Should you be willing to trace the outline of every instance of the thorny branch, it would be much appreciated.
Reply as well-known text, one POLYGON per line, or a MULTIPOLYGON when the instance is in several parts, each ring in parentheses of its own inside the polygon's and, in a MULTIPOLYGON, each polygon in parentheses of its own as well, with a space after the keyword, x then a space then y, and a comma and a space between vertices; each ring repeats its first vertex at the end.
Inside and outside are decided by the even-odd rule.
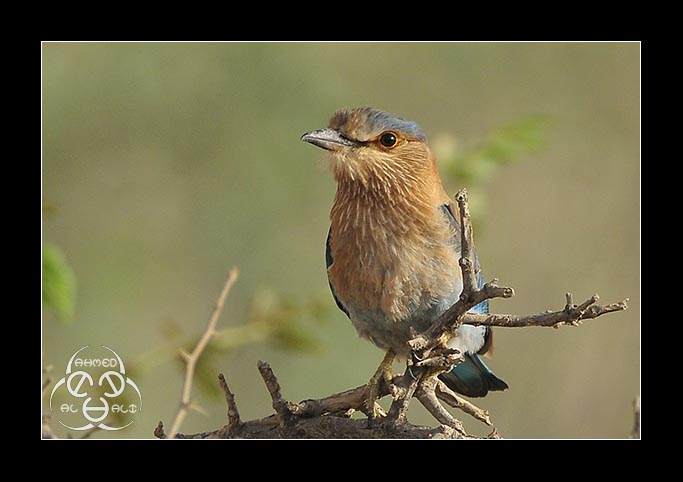
POLYGON ((181 395, 180 405, 172 421, 168 437, 172 438, 177 434, 182 423, 190 408, 195 408, 191 403, 191 392, 196 366, 199 359, 212 337, 216 335, 216 326, 228 294, 236 281, 238 276, 238 270, 234 267, 229 273, 223 288, 215 306, 206 329, 190 354, 181 350, 180 355, 186 365, 186 370, 181 395))
MULTIPOLYGON (((393 400, 387 415, 369 425, 367 420, 350 418, 352 414, 364 407, 368 391, 365 385, 319 399, 293 403, 283 399, 280 385, 271 368, 266 362, 259 361, 258 367, 272 400, 275 413, 265 418, 244 422, 240 420, 235 400, 222 374, 218 377, 228 405, 228 424, 216 430, 190 435, 179 434, 177 431, 190 404, 189 394, 195 363, 214 332, 213 326, 222 306, 222 300, 218 304, 209 327, 193 352, 186 356, 187 369, 181 406, 167 435, 161 421, 153 433, 159 438, 470 438, 461 423, 444 408, 442 402, 466 413, 494 429, 488 438, 501 438, 492 423, 490 414, 452 391, 435 376, 447 371, 462 360, 461 354, 447 347, 446 342, 462 324, 510 327, 580 325, 581 321, 628 308, 628 299, 607 305, 597 305, 597 294, 578 305, 574 304, 571 294, 567 292, 564 309, 523 316, 504 314, 476 314, 468 311, 482 301, 494 298, 509 298, 515 294, 512 288, 499 286, 496 278, 478 289, 474 267, 473 239, 467 191, 463 188, 456 195, 461 222, 461 235, 462 256, 460 262, 463 278, 463 290, 459 300, 423 333, 417 334, 408 342, 414 354, 408 361, 406 372, 380 384, 379 398, 391 394, 393 400), (416 426, 409 423, 406 416, 409 404, 413 396, 442 424, 436 428, 416 426)), ((231 283, 229 279, 222 295, 223 302, 231 283)))

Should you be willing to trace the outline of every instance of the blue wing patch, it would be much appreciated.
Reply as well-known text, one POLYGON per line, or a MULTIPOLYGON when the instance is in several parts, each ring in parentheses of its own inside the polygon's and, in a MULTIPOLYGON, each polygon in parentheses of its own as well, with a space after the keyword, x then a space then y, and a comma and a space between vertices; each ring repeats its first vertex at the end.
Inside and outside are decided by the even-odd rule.
MULTIPOLYGON (((326 253, 325 251, 326 266, 327 270, 332 265, 334 261, 331 251, 331 246, 330 242, 331 238, 331 227, 329 228, 327 237, 326 242, 326 253)), ((328 283, 334 299, 338 307, 342 311, 350 318, 350 316, 348 311, 338 298, 335 292, 334 287, 328 278, 328 283)))

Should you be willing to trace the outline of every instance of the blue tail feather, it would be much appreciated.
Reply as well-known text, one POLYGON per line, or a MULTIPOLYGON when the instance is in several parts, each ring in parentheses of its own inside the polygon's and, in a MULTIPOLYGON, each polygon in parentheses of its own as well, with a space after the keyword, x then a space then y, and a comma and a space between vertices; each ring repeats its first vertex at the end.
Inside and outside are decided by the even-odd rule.
POLYGON ((495 376, 491 370, 486 366, 481 358, 476 354, 464 354, 465 360, 454 367, 450 372, 439 375, 439 378, 451 389, 463 395, 470 397, 485 397, 489 391, 499 391, 507 389, 508 385, 502 380, 495 376))

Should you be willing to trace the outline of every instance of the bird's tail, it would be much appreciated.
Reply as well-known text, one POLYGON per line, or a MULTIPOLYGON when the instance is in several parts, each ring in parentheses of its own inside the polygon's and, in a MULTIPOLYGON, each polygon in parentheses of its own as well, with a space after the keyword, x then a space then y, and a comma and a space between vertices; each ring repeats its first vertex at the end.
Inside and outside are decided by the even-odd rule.
POLYGON ((464 354, 465 361, 458 364, 449 372, 439 375, 439 378, 451 389, 463 395, 470 397, 484 397, 490 391, 501 391, 507 389, 508 385, 502 380, 497 377, 493 373, 484 363, 482 359, 476 354, 464 354))

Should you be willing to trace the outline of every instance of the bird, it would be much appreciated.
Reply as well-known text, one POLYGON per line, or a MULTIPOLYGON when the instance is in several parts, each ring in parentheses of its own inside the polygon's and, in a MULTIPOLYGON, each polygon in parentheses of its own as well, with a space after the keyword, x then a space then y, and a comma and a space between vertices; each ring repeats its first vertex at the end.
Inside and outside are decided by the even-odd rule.
MULTIPOLYGON (((417 123, 372 107, 342 108, 333 113, 326 128, 313 130, 302 135, 301 140, 325 150, 327 163, 337 184, 336 192, 330 213, 330 224, 325 245, 325 259, 329 285, 336 304, 348 317, 361 338, 367 339, 386 352, 385 358, 370 382, 375 383, 390 370, 395 356, 410 357, 409 340, 417 333, 424 331, 458 300, 463 288, 462 272, 458 262, 461 256, 461 235, 458 210, 443 186, 435 156, 429 148, 425 134, 417 123)), ((509 386, 494 374, 480 357, 493 351, 493 335, 490 326, 461 325, 447 343, 448 347, 459 351, 465 359, 438 377, 451 389, 467 397, 483 397, 490 391, 506 390, 509 386)), ((475 270, 479 287, 483 286, 484 280, 475 251, 475 270)), ((474 312, 489 313, 488 300, 471 308, 474 312)))

